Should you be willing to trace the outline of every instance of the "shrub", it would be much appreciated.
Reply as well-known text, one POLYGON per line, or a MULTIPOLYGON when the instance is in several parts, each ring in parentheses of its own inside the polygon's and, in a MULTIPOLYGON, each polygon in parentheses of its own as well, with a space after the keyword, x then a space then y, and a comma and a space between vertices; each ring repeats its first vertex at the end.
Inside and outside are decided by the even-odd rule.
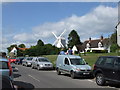
POLYGON ((111 52, 116 52, 117 48, 118 50, 118 45, 116 44, 112 44, 110 48, 111 52))

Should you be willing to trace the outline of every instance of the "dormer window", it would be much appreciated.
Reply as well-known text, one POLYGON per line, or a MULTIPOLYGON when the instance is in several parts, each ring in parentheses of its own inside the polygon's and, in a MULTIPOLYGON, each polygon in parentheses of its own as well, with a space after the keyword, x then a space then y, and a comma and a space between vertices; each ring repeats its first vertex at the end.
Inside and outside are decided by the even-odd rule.
POLYGON ((100 41, 98 44, 98 48, 101 48, 102 47, 102 43, 100 41))
POLYGON ((90 44, 88 42, 86 45, 87 48, 90 48, 90 44))

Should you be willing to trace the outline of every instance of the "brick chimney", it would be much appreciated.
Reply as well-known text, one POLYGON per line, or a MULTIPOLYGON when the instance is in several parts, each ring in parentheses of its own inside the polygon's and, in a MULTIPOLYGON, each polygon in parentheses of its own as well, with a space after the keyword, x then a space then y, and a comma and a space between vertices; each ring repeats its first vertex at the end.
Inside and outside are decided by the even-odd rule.
POLYGON ((89 44, 91 41, 91 36, 89 39, 89 44))
POLYGON ((103 36, 102 34, 100 40, 102 41, 103 40, 103 36))

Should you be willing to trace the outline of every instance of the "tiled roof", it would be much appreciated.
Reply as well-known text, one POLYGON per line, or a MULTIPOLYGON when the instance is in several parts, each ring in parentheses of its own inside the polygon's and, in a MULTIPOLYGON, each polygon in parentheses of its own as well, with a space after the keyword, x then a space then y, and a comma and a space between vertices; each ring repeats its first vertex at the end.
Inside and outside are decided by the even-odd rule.
POLYGON ((17 48, 24 51, 27 49, 30 49, 28 48, 17 48))
POLYGON ((110 39, 106 38, 102 40, 100 39, 92 40, 90 41, 88 40, 83 43, 83 46, 86 47, 86 44, 89 43, 90 44, 90 48, 97 48, 98 47, 98 43, 101 42, 103 46, 108 45, 109 44, 109 40, 110 39))

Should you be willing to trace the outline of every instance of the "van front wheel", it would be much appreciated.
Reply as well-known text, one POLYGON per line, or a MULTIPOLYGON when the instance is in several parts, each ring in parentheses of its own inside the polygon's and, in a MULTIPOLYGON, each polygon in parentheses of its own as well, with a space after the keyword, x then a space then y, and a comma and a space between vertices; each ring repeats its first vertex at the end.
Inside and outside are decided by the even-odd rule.
POLYGON ((71 78, 74 79, 75 79, 75 74, 72 70, 71 74, 71 78))
POLYGON ((59 69, 57 69, 57 75, 60 75, 61 73, 59 69))

